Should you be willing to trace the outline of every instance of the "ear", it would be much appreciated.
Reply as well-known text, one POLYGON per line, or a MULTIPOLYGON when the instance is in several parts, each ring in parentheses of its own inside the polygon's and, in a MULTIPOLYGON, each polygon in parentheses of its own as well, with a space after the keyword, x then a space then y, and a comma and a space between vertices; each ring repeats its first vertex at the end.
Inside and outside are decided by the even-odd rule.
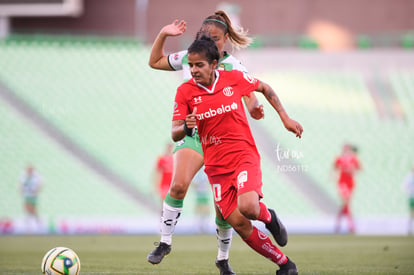
POLYGON ((213 62, 211 64, 213 69, 217 69, 218 61, 217 60, 213 60, 213 62))

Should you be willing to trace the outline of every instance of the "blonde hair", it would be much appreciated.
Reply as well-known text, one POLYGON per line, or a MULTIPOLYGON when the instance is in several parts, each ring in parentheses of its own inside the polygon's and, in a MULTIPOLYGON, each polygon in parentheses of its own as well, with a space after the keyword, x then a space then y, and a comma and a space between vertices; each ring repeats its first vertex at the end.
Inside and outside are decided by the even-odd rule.
POLYGON ((243 29, 243 28, 238 26, 236 30, 233 26, 229 17, 223 10, 217 10, 213 15, 209 16, 204 20, 202 25, 201 30, 207 25, 214 25, 219 28, 223 30, 226 35, 227 32, 230 41, 233 47, 238 49, 241 48, 245 48, 249 46, 252 42, 252 38, 247 35, 248 31, 243 29))

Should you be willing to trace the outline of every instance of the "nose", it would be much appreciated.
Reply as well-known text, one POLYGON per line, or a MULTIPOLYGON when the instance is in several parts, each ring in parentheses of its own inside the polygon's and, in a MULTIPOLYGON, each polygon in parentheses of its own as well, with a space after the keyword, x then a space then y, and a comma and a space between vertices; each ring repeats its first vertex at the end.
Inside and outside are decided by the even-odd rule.
POLYGON ((190 66, 190 71, 191 73, 195 73, 199 71, 198 70, 197 66, 192 66, 191 68, 190 66))

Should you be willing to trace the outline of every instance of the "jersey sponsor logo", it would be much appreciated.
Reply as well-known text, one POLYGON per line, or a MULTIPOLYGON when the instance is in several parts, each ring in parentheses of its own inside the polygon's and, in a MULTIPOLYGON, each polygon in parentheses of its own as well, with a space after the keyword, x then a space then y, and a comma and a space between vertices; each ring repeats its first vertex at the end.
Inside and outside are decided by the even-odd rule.
POLYGON ((253 84, 254 83, 256 82, 256 79, 252 77, 246 73, 243 72, 243 76, 248 82, 253 84))
POLYGON ((233 88, 230 86, 228 86, 223 89, 223 93, 224 95, 229 97, 233 95, 234 91, 233 93, 233 88))
POLYGON ((238 188, 239 189, 244 188, 244 183, 247 182, 248 178, 248 174, 246 170, 243 171, 238 174, 237 180, 238 188))
POLYGON ((177 52, 173 57, 174 60, 178 60, 179 59, 179 55, 177 52))
POLYGON ((197 119, 199 120, 203 120, 209 118, 215 117, 215 116, 224 114, 238 109, 238 104, 234 102, 232 104, 228 105, 221 105, 221 107, 214 109, 209 108, 209 110, 205 112, 197 114, 197 119))
POLYGON ((194 97, 194 104, 198 104, 202 102, 202 97, 200 96, 196 97, 194 97))

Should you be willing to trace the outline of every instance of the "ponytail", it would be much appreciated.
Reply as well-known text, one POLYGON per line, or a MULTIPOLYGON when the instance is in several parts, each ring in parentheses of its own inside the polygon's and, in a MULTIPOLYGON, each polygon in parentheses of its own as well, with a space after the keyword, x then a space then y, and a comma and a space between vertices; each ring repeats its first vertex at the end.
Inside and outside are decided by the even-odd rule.
POLYGON ((249 46, 252 42, 252 38, 247 35, 248 32, 241 27, 239 27, 236 29, 234 28, 228 15, 222 10, 218 10, 212 15, 206 18, 203 23, 202 27, 206 25, 212 24, 221 29, 226 33, 228 33, 229 39, 231 43, 234 48, 245 48, 249 46))

